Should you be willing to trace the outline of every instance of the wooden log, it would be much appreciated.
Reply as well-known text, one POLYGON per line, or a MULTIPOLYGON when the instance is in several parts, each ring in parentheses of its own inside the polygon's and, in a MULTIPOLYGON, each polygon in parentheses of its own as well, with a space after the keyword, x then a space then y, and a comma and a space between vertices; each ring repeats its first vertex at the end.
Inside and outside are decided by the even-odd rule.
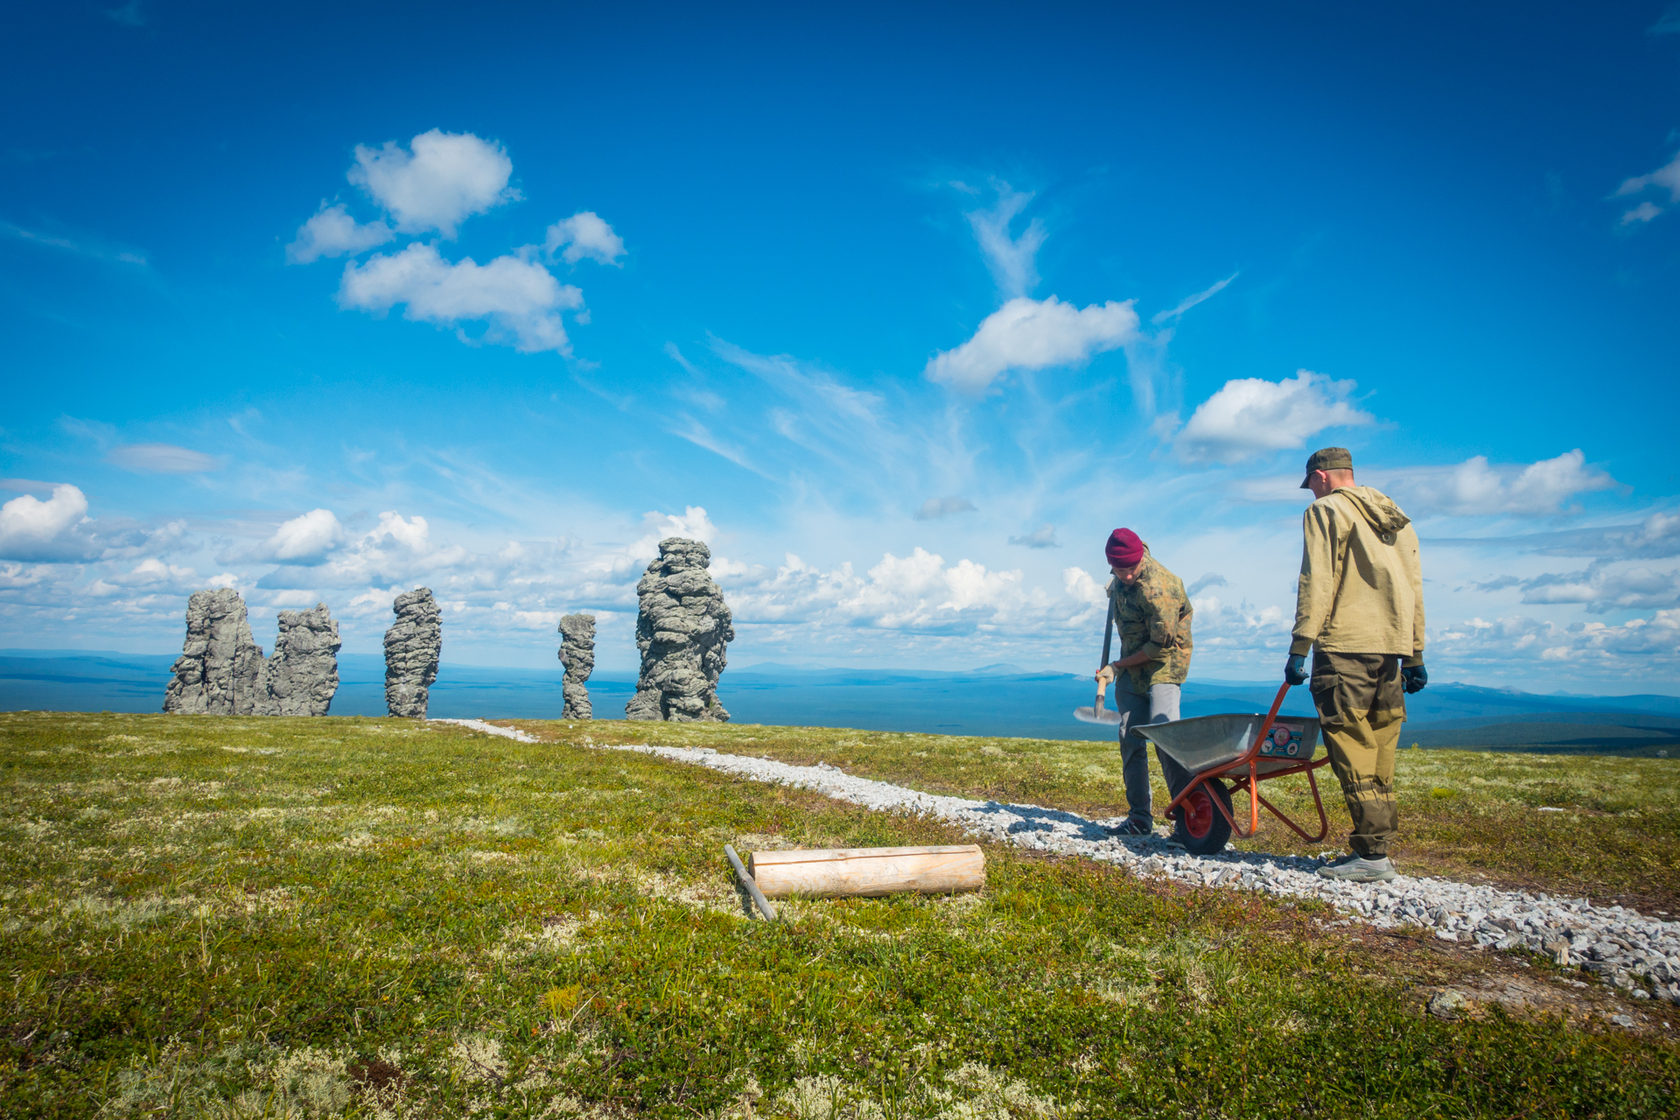
POLYGON ((983 889, 985 880, 983 851, 976 844, 943 846, 766 851, 750 852, 748 867, 761 892, 766 896, 871 897, 900 892, 950 893, 983 889))

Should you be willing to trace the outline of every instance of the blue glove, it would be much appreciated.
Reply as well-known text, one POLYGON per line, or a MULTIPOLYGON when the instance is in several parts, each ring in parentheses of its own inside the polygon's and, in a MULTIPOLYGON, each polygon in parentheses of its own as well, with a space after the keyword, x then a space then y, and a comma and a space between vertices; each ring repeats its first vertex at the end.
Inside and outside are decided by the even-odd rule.
POLYGON ((1428 676, 1425 667, 1421 664, 1414 666, 1402 666, 1401 673, 1404 691, 1409 694, 1418 692, 1425 688, 1428 682, 1428 676))
POLYGON ((1305 655, 1290 655, 1286 663, 1284 678, 1289 685, 1299 685, 1305 683, 1308 678, 1305 655))

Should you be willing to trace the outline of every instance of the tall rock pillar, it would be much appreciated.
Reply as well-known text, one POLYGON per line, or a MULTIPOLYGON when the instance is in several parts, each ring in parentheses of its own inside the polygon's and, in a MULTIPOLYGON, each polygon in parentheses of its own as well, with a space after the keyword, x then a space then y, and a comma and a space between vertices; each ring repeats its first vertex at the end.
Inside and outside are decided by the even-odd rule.
POLYGON ((278 618, 278 633, 274 652, 268 664, 268 683, 276 715, 325 716, 339 682, 336 654, 341 647, 337 623, 324 603, 318 603, 316 608, 306 611, 280 611, 278 618))
POLYGON ((564 704, 562 718, 570 720, 592 720, 592 707, 586 685, 594 666, 595 616, 587 614, 570 614, 561 617, 558 628, 563 640, 558 655, 564 666, 563 687, 564 704))
POLYGON ((430 589, 422 587, 398 596, 392 605, 397 618, 384 637, 386 665, 386 696, 390 716, 426 718, 430 685, 435 681, 441 648, 441 629, 440 612, 430 589))
POLYGON ((729 715, 717 698, 717 683, 727 663, 726 646, 734 637, 732 617, 719 588, 708 573, 710 551, 702 541, 672 537, 659 542, 659 556, 648 567, 638 586, 637 644, 642 658, 636 693, 626 706, 626 717, 633 720, 728 721, 729 715))
POLYGON ((167 713, 236 715, 275 714, 268 684, 268 665, 261 649, 255 644, 244 602, 236 589, 223 588, 193 592, 187 608, 183 652, 172 667, 173 678, 167 687, 163 710, 167 713))

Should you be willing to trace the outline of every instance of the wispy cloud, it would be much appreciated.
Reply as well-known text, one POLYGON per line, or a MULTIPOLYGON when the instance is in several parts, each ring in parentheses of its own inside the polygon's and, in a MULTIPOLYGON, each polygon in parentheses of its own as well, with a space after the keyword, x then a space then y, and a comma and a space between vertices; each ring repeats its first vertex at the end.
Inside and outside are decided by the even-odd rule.
POLYGON ((158 443, 120 445, 111 449, 106 456, 107 461, 125 470, 144 473, 184 474, 203 473, 216 470, 220 462, 214 457, 200 452, 170 444, 158 443))
POLYGON ((1012 535, 1008 538, 1009 544, 1034 549, 1052 549, 1062 547, 1056 536, 1055 527, 1051 524, 1045 524, 1030 533, 1019 535, 1012 535))
MULTIPOLYGON (((1611 197, 1621 198, 1639 194, 1651 189, 1667 193, 1667 204, 1680 203, 1680 151, 1667 164, 1650 173, 1625 179, 1611 197)), ((1621 225, 1640 224, 1648 222, 1663 212, 1664 208, 1647 199, 1623 213, 1621 220, 1621 225)))
POLYGON ((677 417, 666 427, 670 433, 718 456, 754 474, 772 481, 778 481, 776 476, 763 470, 754 464, 743 449, 718 437, 712 430, 692 416, 682 415, 677 417))
POLYGON ((1158 313, 1151 318, 1152 324, 1158 326, 1177 320, 1194 307, 1218 294, 1239 277, 1240 273, 1236 272, 1203 290, 1188 297, 1172 309, 1158 313))
POLYGON ((107 18, 120 25, 132 28, 138 28, 146 26, 148 22, 140 0, 130 0, 130 2, 117 8, 103 9, 103 13, 107 18))
POLYGON ((1028 295, 1038 282, 1035 260, 1046 236, 1042 223, 1035 217, 1018 236, 1009 232, 1016 219, 1035 196, 1031 193, 1015 191, 1007 182, 993 180, 991 185, 996 194, 995 204, 989 209, 972 211, 966 215, 996 285, 1006 300, 1028 295))
POLYGON ((977 507, 967 498, 954 495, 927 499, 917 510, 914 516, 917 521, 939 520, 957 514, 976 511, 977 507))
POLYGON ((94 238, 83 236, 74 237, 35 230, 0 221, 0 236, 30 244, 106 263, 148 267, 146 255, 138 250, 110 246, 94 238))

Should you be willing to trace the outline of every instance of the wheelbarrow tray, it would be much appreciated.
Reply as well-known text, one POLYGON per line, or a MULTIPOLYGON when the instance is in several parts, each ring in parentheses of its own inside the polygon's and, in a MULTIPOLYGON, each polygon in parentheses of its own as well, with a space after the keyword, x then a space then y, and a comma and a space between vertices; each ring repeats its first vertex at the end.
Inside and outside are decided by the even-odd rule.
POLYGON ((1277 715, 1290 685, 1283 684, 1268 714, 1231 714, 1207 716, 1139 726, 1136 732, 1190 772, 1191 778, 1162 814, 1170 818, 1176 813, 1190 849, 1203 854, 1219 849, 1230 831, 1243 838, 1251 837, 1260 827, 1259 811, 1264 808, 1308 842, 1318 842, 1328 834, 1328 821, 1313 771, 1330 762, 1319 754, 1320 727, 1318 718, 1277 715), (1259 792, 1260 781, 1293 774, 1306 774, 1320 825, 1316 834, 1309 832, 1259 792), (1244 823, 1232 812, 1230 793, 1247 792, 1249 804, 1244 823), (1215 813, 1224 823, 1212 820, 1215 813))
MULTIPOLYGON (((1250 750, 1268 717, 1264 714, 1220 714, 1138 726, 1136 732, 1194 774, 1223 767, 1242 759, 1250 750)), ((1279 716, 1275 717, 1255 760, 1258 775, 1281 772, 1311 761, 1318 751, 1319 723, 1317 717, 1279 716)))

